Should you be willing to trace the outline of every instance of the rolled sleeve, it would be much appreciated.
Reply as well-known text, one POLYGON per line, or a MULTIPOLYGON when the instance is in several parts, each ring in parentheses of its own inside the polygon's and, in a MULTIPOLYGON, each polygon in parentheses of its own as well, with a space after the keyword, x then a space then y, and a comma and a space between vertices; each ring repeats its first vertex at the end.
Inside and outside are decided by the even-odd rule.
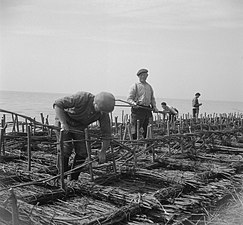
POLYGON ((151 104, 153 108, 157 108, 156 105, 156 101, 154 96, 154 92, 151 86, 151 93, 152 91, 151 98, 151 104))
POLYGON ((108 113, 102 113, 100 119, 99 119, 101 134, 102 139, 110 139, 111 137, 111 129, 110 118, 108 113))
POLYGON ((129 103, 134 104, 136 103, 136 85, 132 85, 129 90, 129 92, 127 100, 129 103))
POLYGON ((75 106, 75 100, 74 95, 70 96, 69 96, 57 99, 54 103, 53 105, 53 109, 56 106, 62 109, 64 109, 71 108, 75 106))

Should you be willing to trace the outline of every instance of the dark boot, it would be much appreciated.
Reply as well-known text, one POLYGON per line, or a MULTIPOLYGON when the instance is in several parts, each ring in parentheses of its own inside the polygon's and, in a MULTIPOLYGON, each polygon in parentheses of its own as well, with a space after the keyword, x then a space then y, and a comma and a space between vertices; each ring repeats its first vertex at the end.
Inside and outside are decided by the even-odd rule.
MULTIPOLYGON (((64 165, 63 163, 64 168, 64 172, 68 171, 70 169, 69 166, 69 158, 68 157, 64 157, 64 165)), ((67 174, 66 176, 63 177, 66 178, 67 178, 67 174)))
MULTIPOLYGON (((73 170, 76 166, 83 164, 85 161, 85 159, 80 156, 78 156, 77 153, 74 157, 72 167, 73 170)), ((76 171, 75 171, 72 173, 71 174, 70 180, 78 180, 79 175, 80 173, 80 169, 76 171)))
POLYGON ((137 138, 137 134, 132 134, 133 140, 136 140, 137 138))
POLYGON ((68 171, 70 169, 68 168, 69 158, 68 157, 64 157, 64 172, 68 171))

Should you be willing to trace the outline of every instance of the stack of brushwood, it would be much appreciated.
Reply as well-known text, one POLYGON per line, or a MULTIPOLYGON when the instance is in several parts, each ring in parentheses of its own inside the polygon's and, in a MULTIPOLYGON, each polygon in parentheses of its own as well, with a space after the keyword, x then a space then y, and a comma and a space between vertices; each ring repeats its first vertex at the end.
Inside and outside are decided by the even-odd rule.
POLYGON ((0 224, 19 224, 51 225, 84 224, 90 225, 99 224, 128 224, 133 225, 144 224, 195 224, 201 220, 205 220, 207 212, 229 197, 237 193, 242 187, 243 176, 242 172, 243 162, 243 126, 217 129, 202 129, 199 123, 194 125, 194 132, 162 133, 159 127, 153 130, 153 136, 147 139, 131 140, 121 140, 114 135, 112 146, 107 153, 107 164, 97 164, 97 153, 101 147, 101 142, 98 130, 94 127, 90 129, 91 145, 91 161, 87 161, 78 168, 81 172, 78 181, 70 181, 69 176, 72 170, 68 171, 65 175, 65 188, 61 188, 59 172, 56 165, 58 157, 56 148, 57 142, 54 132, 47 129, 35 133, 31 140, 31 168, 29 168, 27 135, 20 132, 5 132, 1 148, 0 163, 0 224))

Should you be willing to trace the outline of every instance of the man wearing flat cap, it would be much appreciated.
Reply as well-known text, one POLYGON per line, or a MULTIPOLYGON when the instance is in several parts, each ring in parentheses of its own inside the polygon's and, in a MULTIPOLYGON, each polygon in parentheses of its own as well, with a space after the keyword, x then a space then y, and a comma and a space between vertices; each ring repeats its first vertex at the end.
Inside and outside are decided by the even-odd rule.
POLYGON ((199 112, 199 107, 203 104, 198 102, 200 101, 198 100, 201 94, 197 92, 195 95, 195 96, 192 101, 192 108, 193 118, 198 118, 199 112))
POLYGON ((147 131, 147 127, 150 122, 152 122, 153 117, 152 115, 152 111, 157 112, 158 112, 158 110, 156 106, 156 103, 152 86, 146 81, 148 76, 148 70, 143 68, 138 71, 136 75, 138 76, 139 82, 138 82, 134 84, 130 87, 129 94, 127 100, 132 106, 131 111, 131 115, 132 133, 133 139, 137 139, 137 120, 139 120, 139 128, 143 127, 143 137, 146 138, 147 131))
MULTIPOLYGON (((96 121, 99 121, 102 137, 102 143, 101 150, 99 154, 99 162, 103 164, 106 160, 106 149, 110 146, 111 130, 109 112, 113 112, 115 104, 115 100, 114 96, 110 93, 106 92, 102 92, 96 95, 94 95, 88 92, 78 92, 78 93, 58 99, 54 102, 53 106, 55 110, 56 116, 56 125, 60 124, 62 129, 64 129, 64 141, 70 141, 68 142, 64 142, 64 171, 68 171, 69 158, 71 155, 74 147, 75 155, 73 162, 73 167, 78 165, 84 163, 87 156, 86 144, 84 140, 85 138, 84 131, 88 126, 90 124, 96 121), (81 132, 75 134, 74 130, 81 131, 81 132), (72 142, 72 140, 80 140, 77 142, 72 142)), ((71 180, 77 180, 79 176, 80 172, 76 172, 71 174, 71 180)))

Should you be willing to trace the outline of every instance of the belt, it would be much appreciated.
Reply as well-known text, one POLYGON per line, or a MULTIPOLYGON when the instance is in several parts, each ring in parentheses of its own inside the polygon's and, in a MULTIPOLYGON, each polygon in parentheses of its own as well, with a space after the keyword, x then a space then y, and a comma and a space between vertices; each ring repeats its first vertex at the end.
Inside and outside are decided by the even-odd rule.
POLYGON ((151 108, 150 104, 149 106, 139 104, 138 106, 144 107, 151 108))

